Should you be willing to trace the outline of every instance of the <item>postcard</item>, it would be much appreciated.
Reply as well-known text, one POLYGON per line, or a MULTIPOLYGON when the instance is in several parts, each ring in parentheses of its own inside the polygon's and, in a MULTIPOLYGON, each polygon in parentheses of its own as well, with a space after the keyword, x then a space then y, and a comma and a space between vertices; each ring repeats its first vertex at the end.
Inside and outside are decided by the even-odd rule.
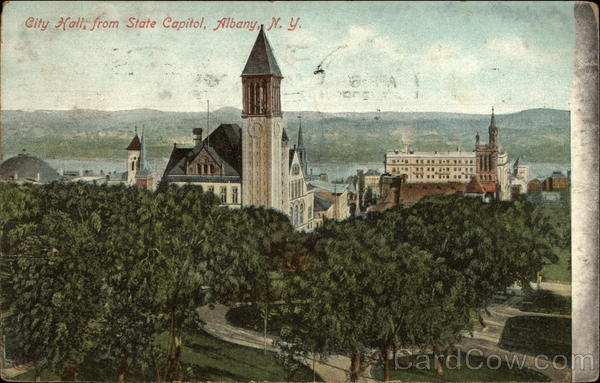
POLYGON ((9 381, 214 382, 586 382, 598 378, 598 6, 585 2, 274 2, 11 1, 3 4, 1 28, 0 139, 0 352, 2 379, 9 381))

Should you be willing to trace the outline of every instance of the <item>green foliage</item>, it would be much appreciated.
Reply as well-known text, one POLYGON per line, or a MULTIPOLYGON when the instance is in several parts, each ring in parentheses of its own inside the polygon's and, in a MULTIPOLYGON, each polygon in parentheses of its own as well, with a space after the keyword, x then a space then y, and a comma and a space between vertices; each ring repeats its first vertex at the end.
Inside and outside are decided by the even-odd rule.
POLYGON ((465 276, 473 295, 472 305, 481 308, 488 304, 496 291, 503 291, 514 283, 531 280, 547 264, 556 263, 558 259, 556 248, 560 241, 555 228, 529 201, 506 202, 500 201, 485 203, 477 199, 465 198, 458 195, 449 196, 433 196, 425 198, 409 208, 392 210, 389 214, 374 215, 366 220, 376 226, 386 237, 395 242, 406 242, 430 252, 434 258, 442 261, 450 268, 460 272, 465 276))
POLYGON ((251 207, 236 210, 219 207, 218 198, 195 187, 161 187, 155 194, 136 188, 57 183, 42 186, 1 183, 0 188, 0 234, 2 305, 10 312, 6 326, 23 359, 34 361, 38 376, 45 368, 67 380, 89 363, 111 364, 118 379, 124 380, 129 371, 144 371, 158 380, 179 380, 189 376, 191 344, 194 340, 188 329, 202 326, 195 310, 206 303, 253 303, 253 326, 265 333, 279 331, 282 351, 278 357, 292 377, 307 353, 323 356, 340 353, 352 356, 351 379, 355 380, 368 363, 384 362, 385 377, 389 378, 386 354, 389 350, 410 346, 432 349, 437 358, 459 340, 462 332, 471 328, 470 313, 486 307, 495 294, 516 283, 530 280, 547 265, 558 261, 557 252, 569 241, 568 227, 560 213, 537 207, 526 201, 484 203, 477 199, 454 196, 431 196, 412 206, 368 215, 365 220, 331 221, 310 234, 295 233, 286 216, 271 209, 251 207), (164 344, 154 342, 158 334, 164 334, 164 344))
MULTIPOLYGON (((249 304, 233 307, 227 311, 226 316, 227 321, 235 326, 244 328, 259 332, 263 330, 263 311, 259 305, 255 304, 249 304)), ((270 304, 269 321, 269 334, 279 336, 281 329, 285 326, 284 320, 287 318, 282 314, 280 305, 274 304, 270 304)))
MULTIPOLYGON (((528 281, 548 263, 557 262, 556 247, 561 241, 554 226, 529 201, 484 203, 480 200, 455 195, 429 197, 408 208, 399 207, 383 213, 368 214, 366 221, 332 222, 320 228, 309 237, 309 246, 314 258, 306 272, 288 275, 287 299, 289 328, 286 332, 289 339, 301 339, 304 352, 313 350, 322 354, 341 353, 352 356, 351 380, 355 380, 362 369, 361 363, 370 363, 366 350, 379 349, 379 360, 388 363, 383 356, 391 349, 413 346, 431 350, 438 356, 460 339, 460 332, 471 329, 470 313, 485 308, 498 291, 503 291, 516 282, 528 281)), ((439 374, 443 370, 437 362, 439 374)), ((386 379, 390 375, 386 365, 386 379)))
POLYGON ((24 359, 35 361, 40 371, 46 367, 67 379, 74 378, 73 374, 63 375, 63 367, 73 371, 89 360, 106 361, 115 364, 119 380, 123 379, 129 368, 142 368, 156 372, 156 379, 179 379, 183 373, 181 359, 185 343, 183 328, 200 325, 195 309, 204 304, 240 300, 270 300, 271 282, 268 276, 275 250, 274 242, 282 242, 291 228, 286 217, 269 210, 233 210, 221 208, 215 196, 194 187, 163 188, 155 194, 136 188, 56 183, 45 186, 0 184, 0 202, 2 206, 0 217, 0 248, 3 254, 2 295, 11 313, 7 320, 7 327, 24 359), (152 343, 156 334, 166 330, 170 333, 166 355, 152 343))
MULTIPOLYGON (((270 352, 266 354, 258 350, 229 343, 213 337, 202 331, 194 330, 186 330, 185 337, 189 340, 184 348, 182 365, 183 377, 186 381, 217 381, 238 382, 261 381, 285 381, 290 373, 278 359, 278 356, 270 352)), ((88 381, 113 381, 117 373, 116 367, 107 360, 96 362, 88 361, 80 368, 78 379, 88 381)), ((153 371, 143 370, 138 366, 132 366, 128 375, 128 381, 150 382, 155 380, 153 371)), ((313 374, 307 367, 301 366, 289 381, 300 381, 305 382, 312 381, 313 374)), ((10 379, 16 381, 35 381, 35 374, 31 371, 10 379)), ((53 381, 60 380, 60 375, 54 374, 50 371, 44 371, 41 376, 42 381, 53 381)), ((157 337, 159 343, 166 343, 169 334, 165 332, 157 337)), ((322 381, 317 374, 317 381, 322 381)))

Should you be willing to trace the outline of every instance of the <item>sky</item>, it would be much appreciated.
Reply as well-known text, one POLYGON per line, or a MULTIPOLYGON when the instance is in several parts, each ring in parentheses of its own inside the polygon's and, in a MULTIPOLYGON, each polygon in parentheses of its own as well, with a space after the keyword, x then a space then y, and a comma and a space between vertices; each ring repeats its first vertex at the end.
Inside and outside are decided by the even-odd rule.
POLYGON ((205 111, 207 98, 212 109, 223 107, 241 108, 241 72, 259 31, 248 28, 216 28, 223 18, 261 23, 268 29, 274 18, 280 18, 279 27, 272 28, 267 34, 284 77, 282 84, 282 106, 285 111, 309 110, 327 112, 373 112, 378 111, 488 113, 493 105, 498 113, 509 113, 532 108, 569 109, 573 77, 575 28, 571 2, 277 2, 9 2, 2 13, 2 32, 0 100, 2 109, 90 109, 113 110, 150 108, 167 111, 205 111), (86 18, 86 30, 55 28, 61 17, 86 18), (175 21, 204 20, 203 28, 165 28, 163 22, 168 17, 175 21), (154 29, 126 28, 130 17, 157 21, 154 29), (103 21, 119 21, 119 28, 92 28, 96 17, 103 21), (32 21, 37 19, 50 22, 44 32, 32 21), (325 73, 313 74, 320 63, 325 73))

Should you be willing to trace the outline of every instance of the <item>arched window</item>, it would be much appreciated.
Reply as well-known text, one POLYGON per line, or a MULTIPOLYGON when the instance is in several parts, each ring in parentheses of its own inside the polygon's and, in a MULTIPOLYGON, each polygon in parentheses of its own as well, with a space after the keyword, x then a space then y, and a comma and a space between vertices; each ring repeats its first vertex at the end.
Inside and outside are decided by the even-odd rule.
POLYGON ((300 205, 299 219, 299 223, 301 226, 304 222, 304 204, 302 201, 300 205))
POLYGON ((294 207, 293 224, 295 226, 299 225, 298 224, 298 214, 299 210, 298 209, 298 205, 295 205, 294 207))

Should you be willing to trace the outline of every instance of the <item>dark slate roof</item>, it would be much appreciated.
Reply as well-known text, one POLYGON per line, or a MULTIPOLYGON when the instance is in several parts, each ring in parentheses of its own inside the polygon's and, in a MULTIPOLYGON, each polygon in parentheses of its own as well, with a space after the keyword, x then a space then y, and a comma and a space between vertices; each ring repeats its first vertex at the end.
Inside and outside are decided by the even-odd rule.
POLYGON ((293 159, 294 155, 296 150, 292 148, 293 149, 289 149, 289 167, 290 169, 293 161, 293 159))
POLYGON ((6 160, 0 164, 0 180, 12 180, 17 172, 18 180, 29 180, 36 181, 39 173, 39 182, 44 183, 51 182, 59 179, 61 177, 56 170, 51 167, 44 161, 36 157, 26 154, 20 154, 6 160))
POLYGON ((370 169, 364 174, 367 176, 380 176, 381 174, 378 170, 374 169, 370 169))
POLYGON ((215 149, 216 153, 241 176, 242 172, 242 153, 241 128, 236 124, 222 124, 210 134, 208 138, 203 141, 204 143, 209 139, 210 147, 215 149))
POLYGON ((164 176, 171 174, 185 174, 185 167, 180 167, 180 163, 193 148, 179 148, 174 146, 167 165, 165 169, 164 176))
POLYGON ((193 174, 189 175, 169 175, 165 177, 167 179, 171 182, 191 182, 189 183, 198 182, 204 182, 227 183, 238 183, 242 180, 240 176, 231 176, 209 175, 200 175, 193 174))
POLYGON ((289 139, 286 132, 285 128, 283 128, 282 133, 282 141, 286 141, 289 142, 289 139))
POLYGON ((273 75, 283 77, 277 63, 271 47, 261 24, 261 28, 246 64, 242 73, 242 75, 273 75))
POLYGON ((129 145, 126 149, 127 150, 141 150, 141 142, 137 134, 137 132, 129 145))
POLYGON ((164 176, 173 175, 185 175, 188 163, 194 159, 201 151, 206 150, 214 159, 218 163, 224 167, 225 176, 241 176, 242 172, 242 160, 241 129, 237 124, 222 124, 204 139, 201 146, 190 148, 182 148, 174 147, 165 171, 164 176))
POLYGON ((333 204, 333 202, 328 199, 317 194, 315 194, 314 197, 314 211, 325 211, 329 209, 333 204))

